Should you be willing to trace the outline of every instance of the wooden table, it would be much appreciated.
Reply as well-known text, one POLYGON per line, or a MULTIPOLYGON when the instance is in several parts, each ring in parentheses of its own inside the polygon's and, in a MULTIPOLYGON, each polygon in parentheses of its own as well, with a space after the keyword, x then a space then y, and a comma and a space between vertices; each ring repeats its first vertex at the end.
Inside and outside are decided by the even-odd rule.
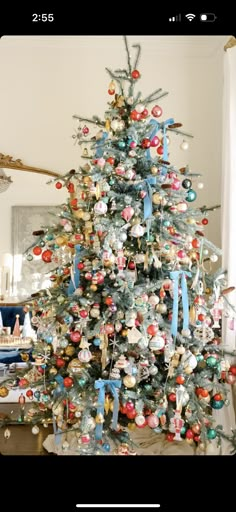
MULTIPOLYGON (((32 425, 19 423, 19 424, 8 425, 0 428, 0 453, 3 455, 50 455, 42 446, 45 439, 48 435, 52 433, 52 426, 50 425, 46 428, 40 425, 39 426, 40 432, 36 435, 32 434, 32 425), (6 439, 4 436, 4 432, 8 428, 11 433, 10 439, 6 439)), ((0 404, 0 413, 9 415, 13 419, 18 418, 20 409, 19 404, 15 403, 12 404, 6 403, 4 404, 0 404)))

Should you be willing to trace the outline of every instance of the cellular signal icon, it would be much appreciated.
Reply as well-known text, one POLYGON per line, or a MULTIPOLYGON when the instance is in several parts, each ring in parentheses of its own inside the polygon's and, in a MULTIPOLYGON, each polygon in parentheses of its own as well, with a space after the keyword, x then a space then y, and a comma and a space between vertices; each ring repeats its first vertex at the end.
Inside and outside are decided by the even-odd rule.
POLYGON ((169 18, 169 22, 180 22, 181 20, 181 14, 179 14, 177 15, 169 18))
POLYGON ((195 14, 189 13, 190 14, 186 14, 185 17, 189 20, 187 21, 191 21, 197 16, 195 14))

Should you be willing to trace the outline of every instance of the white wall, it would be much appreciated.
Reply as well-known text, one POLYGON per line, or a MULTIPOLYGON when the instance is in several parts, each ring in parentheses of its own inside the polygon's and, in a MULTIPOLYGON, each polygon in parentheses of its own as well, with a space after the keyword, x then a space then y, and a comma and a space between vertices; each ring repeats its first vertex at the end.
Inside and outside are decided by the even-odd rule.
MULTIPOLYGON (((78 168, 80 149, 71 138, 78 123, 71 118, 74 113, 89 117, 95 114, 102 116, 110 98, 107 91, 110 80, 104 67, 115 69, 126 66, 126 58, 122 37, 113 36, 35 37, 8 37, 0 39, 0 63, 1 69, 0 92, 0 153, 9 154, 16 158, 21 158, 25 164, 49 169, 63 173, 72 168, 78 168)), ((205 189, 199 193, 197 205, 220 203, 222 95, 223 77, 223 45, 226 38, 220 36, 202 37, 130 36, 130 44, 140 42, 142 46, 141 60, 138 67, 141 73, 140 88, 144 96, 160 86, 170 94, 161 101, 165 118, 172 117, 183 124, 183 128, 194 135, 187 153, 178 148, 183 139, 172 135, 170 150, 172 164, 183 166, 188 163, 193 170, 202 172, 205 189)), ((64 191, 57 191, 53 185, 46 185, 49 177, 28 173, 6 170, 14 182, 5 193, 0 194, 0 253, 11 253, 11 205, 56 204, 64 202, 64 191)), ((220 244, 220 211, 211 214, 208 234, 213 242, 220 244)))

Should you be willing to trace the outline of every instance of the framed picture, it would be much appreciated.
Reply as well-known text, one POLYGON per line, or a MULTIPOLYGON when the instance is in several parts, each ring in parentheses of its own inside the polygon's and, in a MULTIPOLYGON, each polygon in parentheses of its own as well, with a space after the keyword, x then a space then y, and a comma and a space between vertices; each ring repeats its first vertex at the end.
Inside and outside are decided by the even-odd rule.
POLYGON ((41 205, 43 206, 12 206, 12 249, 13 261, 12 292, 13 296, 20 300, 23 300, 40 289, 47 287, 50 283, 48 273, 55 267, 55 263, 45 264, 42 260, 41 256, 35 257, 32 261, 28 261, 25 252, 38 240, 32 233, 37 230, 50 225, 57 224, 58 220, 55 216, 60 212, 61 208, 57 206, 41 205))

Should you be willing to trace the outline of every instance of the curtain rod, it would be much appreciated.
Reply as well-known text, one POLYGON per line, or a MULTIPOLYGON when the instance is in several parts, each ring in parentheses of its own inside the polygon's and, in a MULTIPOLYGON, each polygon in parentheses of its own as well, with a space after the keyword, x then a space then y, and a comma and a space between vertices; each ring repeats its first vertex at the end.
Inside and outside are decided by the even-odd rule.
POLYGON ((228 49, 233 47, 236 46, 236 38, 233 36, 231 36, 227 43, 226 43, 224 47, 224 51, 227 51, 228 49))
POLYGON ((0 154, 0 167, 15 170, 37 173, 55 177, 59 177, 60 175, 59 173, 52 171, 35 167, 24 165, 20 159, 13 160, 15 159, 9 155, 5 155, 1 153, 0 154))

